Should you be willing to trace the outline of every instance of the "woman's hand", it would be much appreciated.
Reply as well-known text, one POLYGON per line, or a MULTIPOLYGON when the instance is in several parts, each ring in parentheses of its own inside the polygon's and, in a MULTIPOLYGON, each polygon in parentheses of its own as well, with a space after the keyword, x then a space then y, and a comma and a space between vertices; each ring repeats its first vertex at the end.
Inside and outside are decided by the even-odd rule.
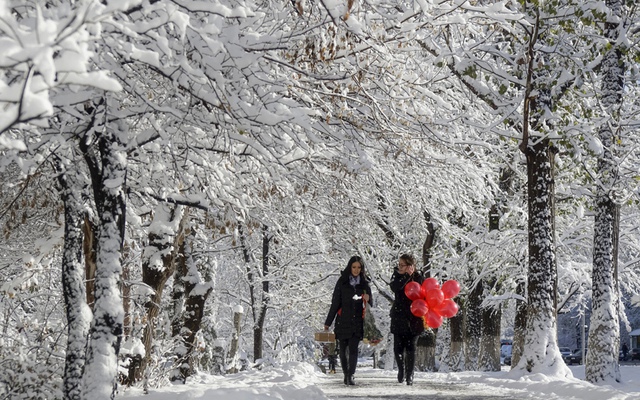
POLYGON ((398 266, 398 272, 402 275, 412 275, 415 271, 415 266, 413 265, 409 265, 401 261, 398 266))
POLYGON ((369 296, 369 295, 365 293, 365 294, 362 295, 363 300, 364 302, 368 302, 370 297, 369 296))
POLYGON ((324 330, 327 331, 329 330, 329 326, 325 325, 324 326, 324 330))

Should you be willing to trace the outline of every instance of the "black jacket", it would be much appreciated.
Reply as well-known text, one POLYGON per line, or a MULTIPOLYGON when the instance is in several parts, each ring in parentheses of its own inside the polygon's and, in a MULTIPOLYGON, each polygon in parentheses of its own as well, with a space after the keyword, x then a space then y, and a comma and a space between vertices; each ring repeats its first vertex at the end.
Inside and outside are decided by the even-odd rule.
POLYGON ((402 335, 418 335, 424 331, 424 326, 422 318, 414 316, 411 312, 410 308, 412 301, 405 295, 404 290, 406 284, 412 281, 422 284, 423 278, 417 270, 413 275, 399 274, 396 267, 391 278, 390 287, 395 295, 395 299, 390 311, 391 323, 391 333, 402 335))
POLYGON ((353 287, 349 282, 349 277, 351 274, 351 270, 348 266, 342 273, 335 286, 332 297, 332 302, 325 323, 326 326, 330 326, 335 318, 335 323, 334 332, 337 339, 347 339, 355 336, 362 340, 364 334, 363 321, 363 299, 353 299, 356 295, 361 297, 365 293, 369 295, 369 305, 373 305, 370 287, 363 275, 360 276, 360 283, 353 287))

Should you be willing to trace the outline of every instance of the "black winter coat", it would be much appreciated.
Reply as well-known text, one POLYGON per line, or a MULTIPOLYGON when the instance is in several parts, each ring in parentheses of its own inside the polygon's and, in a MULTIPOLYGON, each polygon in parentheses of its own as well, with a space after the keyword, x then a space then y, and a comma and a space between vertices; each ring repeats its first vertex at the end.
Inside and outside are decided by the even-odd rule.
POLYGON ((412 281, 422 284, 424 278, 416 271, 413 275, 400 274, 396 268, 391 278, 390 287, 395 295, 395 299, 390 311, 391 323, 391 333, 401 335, 418 335, 424 331, 424 326, 422 318, 414 316, 411 312, 410 308, 412 301, 405 295, 404 290, 406 284, 412 281))
POLYGON ((342 273, 335 286, 332 297, 332 301, 328 315, 325 322, 325 326, 330 326, 335 318, 335 323, 334 332, 337 339, 348 339, 355 336, 362 340, 364 335, 363 318, 363 299, 354 299, 354 295, 361 296, 365 293, 369 295, 369 305, 373 305, 373 300, 369 284, 361 275, 360 283, 353 287, 349 282, 349 277, 351 274, 351 268, 346 268, 342 273))

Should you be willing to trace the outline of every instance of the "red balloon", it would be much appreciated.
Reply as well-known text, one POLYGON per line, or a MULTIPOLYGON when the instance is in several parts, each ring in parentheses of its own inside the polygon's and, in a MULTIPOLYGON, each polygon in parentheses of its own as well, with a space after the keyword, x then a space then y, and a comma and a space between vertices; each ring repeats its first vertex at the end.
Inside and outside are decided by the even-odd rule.
POLYGON ((426 298, 427 304, 429 308, 437 308, 437 307, 444 299, 444 295, 442 290, 438 288, 434 289, 429 290, 426 294, 426 298))
POLYGON ((458 282, 454 280, 449 280, 445 282, 444 282, 442 286, 442 290, 444 294, 446 299, 450 299, 456 296, 460 291, 460 286, 458 282))
POLYGON ((445 318, 450 318, 456 315, 459 309, 458 305, 451 299, 444 299, 442 303, 438 305, 434 311, 435 311, 445 318))
POLYGON ((442 324, 443 321, 443 317, 434 310, 430 309, 427 313, 425 318, 427 326, 433 329, 439 328, 442 324))
POLYGON ((427 313, 428 309, 426 301, 422 299, 416 299, 411 303, 410 310, 412 314, 418 317, 422 317, 427 313))
POLYGON ((421 285, 416 282, 413 281, 406 284, 404 290, 405 295, 411 300, 415 300, 420 298, 421 296, 421 285))
POLYGON ((423 281, 423 282, 421 286, 422 293, 422 297, 426 298, 428 291, 432 290, 433 289, 440 289, 437 279, 433 278, 428 278, 423 281))

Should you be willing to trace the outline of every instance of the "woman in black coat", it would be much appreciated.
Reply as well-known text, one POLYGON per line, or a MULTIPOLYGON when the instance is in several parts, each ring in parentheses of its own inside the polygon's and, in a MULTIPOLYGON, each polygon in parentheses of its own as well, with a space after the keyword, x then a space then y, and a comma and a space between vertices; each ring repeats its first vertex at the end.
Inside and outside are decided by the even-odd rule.
POLYGON ((364 301, 372 305, 372 300, 370 287, 365 275, 365 264, 359 256, 352 256, 346 267, 342 272, 334 288, 331 306, 324 327, 327 331, 335 319, 334 331, 339 344, 340 359, 346 385, 355 385, 353 376, 356 369, 358 354, 358 344, 363 339, 364 331, 363 323, 364 319, 364 301))
POLYGON ((391 331, 394 335, 394 354, 396 362, 398 366, 398 382, 401 383, 406 379, 407 385, 412 385, 415 360, 415 354, 417 339, 420 334, 424 331, 423 319, 415 316, 411 313, 410 308, 412 301, 405 294, 404 289, 407 284, 412 281, 422 284, 423 278, 416 269, 416 263, 414 257, 404 253, 399 259, 398 266, 391 277, 390 286, 395 295, 395 299, 390 311, 391 321, 391 331))

